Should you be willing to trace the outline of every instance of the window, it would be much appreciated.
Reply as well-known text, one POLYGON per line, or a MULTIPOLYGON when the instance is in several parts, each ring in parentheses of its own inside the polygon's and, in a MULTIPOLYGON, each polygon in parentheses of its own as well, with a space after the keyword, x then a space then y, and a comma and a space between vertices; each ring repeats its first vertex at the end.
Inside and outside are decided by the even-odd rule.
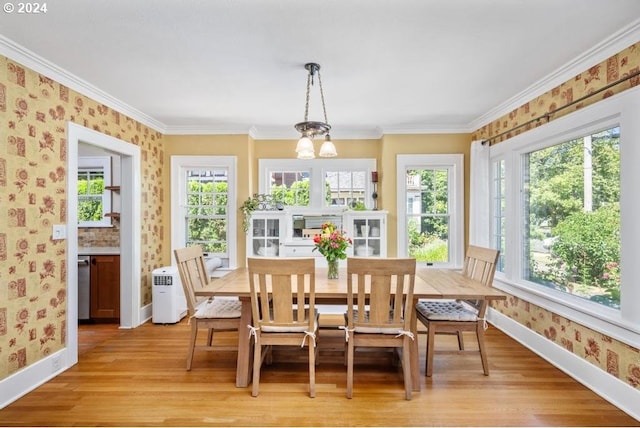
POLYGON ((366 175, 366 171, 327 171, 325 174, 325 198, 327 206, 336 206, 365 209, 366 193, 366 184, 365 179, 366 175))
POLYGON ((371 184, 366 178, 371 176, 371 172, 376 170, 376 164, 375 159, 315 159, 311 160, 291 159, 260 159, 259 164, 260 175, 259 194, 271 194, 275 200, 283 202, 287 206, 317 210, 326 209, 341 209, 348 208, 373 209, 373 203, 371 196, 373 192, 371 184))
POLYGON ((399 188, 398 195, 398 249, 400 256, 414 257, 420 263, 428 265, 460 266, 463 255, 463 179, 463 155, 399 155, 397 168, 399 188))
POLYGON ((640 109, 640 90, 630 90, 575 112, 491 147, 491 155, 493 184, 491 189, 493 226, 492 237, 504 253, 500 272, 496 273, 497 286, 515 295, 624 341, 638 340, 640 329, 640 286, 635 279, 640 273, 636 257, 640 250, 636 224, 640 209, 636 196, 640 175, 637 165, 640 155, 636 142, 640 140, 640 127, 636 124, 640 109))
POLYGON ((499 249, 500 253, 498 261, 496 265, 496 271, 504 273, 505 247, 505 162, 503 158, 493 162, 492 180, 493 182, 492 197, 493 199, 492 220, 493 218, 491 231, 492 235, 492 240, 494 248, 499 249))
POLYGON ((309 206, 310 200, 309 194, 310 186, 310 175, 308 171, 272 171, 270 174, 270 189, 269 193, 273 196, 274 200, 282 203, 287 206, 309 206))
POLYGON ((235 157, 204 157, 172 156, 172 192, 175 210, 172 210, 173 248, 200 245, 207 256, 221 258, 223 267, 234 266, 236 262, 235 249, 235 224, 236 220, 235 199, 235 157))
POLYGON ((616 126, 523 154, 523 207, 525 223, 523 229, 524 279, 618 309, 620 301, 619 279, 620 265, 620 153, 619 148, 620 128, 616 126))
POLYGON ((111 210, 111 200, 109 192, 105 191, 105 187, 111 185, 111 158, 107 156, 101 157, 78 157, 78 164, 77 181, 78 203, 78 226, 83 227, 107 227, 111 225, 111 219, 107 215, 111 210))

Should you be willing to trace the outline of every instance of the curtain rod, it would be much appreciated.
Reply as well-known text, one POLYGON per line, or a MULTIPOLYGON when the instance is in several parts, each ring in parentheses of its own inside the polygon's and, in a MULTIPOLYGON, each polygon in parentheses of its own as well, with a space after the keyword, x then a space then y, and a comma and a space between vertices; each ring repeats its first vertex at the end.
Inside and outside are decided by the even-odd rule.
POLYGON ((601 88, 583 96, 567 104, 514 127, 497 135, 482 141, 482 146, 487 143, 492 144, 490 142, 499 138, 513 131, 526 126, 534 122, 538 122, 541 120, 545 120, 549 121, 551 117, 558 112, 574 105, 617 85, 640 75, 640 70, 626 76, 601 88))

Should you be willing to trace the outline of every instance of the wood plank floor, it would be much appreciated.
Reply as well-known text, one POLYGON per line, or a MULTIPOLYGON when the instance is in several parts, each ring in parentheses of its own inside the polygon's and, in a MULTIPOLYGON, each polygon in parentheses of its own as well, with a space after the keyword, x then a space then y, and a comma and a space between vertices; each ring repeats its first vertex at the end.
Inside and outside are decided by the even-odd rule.
MULTIPOLYGON (((81 330, 81 351, 78 364, 0 411, 0 426, 640 426, 640 422, 627 415, 493 327, 486 332, 491 376, 483 376, 479 356, 437 355, 432 378, 422 377, 422 392, 414 392, 412 401, 405 401, 401 372, 385 354, 359 354, 355 371, 354 399, 346 399, 346 370, 342 353, 343 335, 341 331, 323 331, 320 340, 320 364, 317 368, 317 398, 309 399, 307 390, 308 376, 304 352, 296 349, 275 353, 273 365, 263 368, 258 398, 251 397, 249 388, 235 388, 235 351, 197 353, 192 372, 184 370, 189 328, 184 320, 176 325, 156 325, 149 323, 133 330, 118 330, 98 325, 93 333, 86 325, 81 330)), ((439 349, 456 347, 449 337, 437 338, 439 349)), ((220 335, 221 342, 232 345, 238 338, 232 332, 220 335)), ((424 335, 419 337, 421 363, 424 368, 424 335)), ((473 337, 469 335, 468 346, 473 345, 473 337)))

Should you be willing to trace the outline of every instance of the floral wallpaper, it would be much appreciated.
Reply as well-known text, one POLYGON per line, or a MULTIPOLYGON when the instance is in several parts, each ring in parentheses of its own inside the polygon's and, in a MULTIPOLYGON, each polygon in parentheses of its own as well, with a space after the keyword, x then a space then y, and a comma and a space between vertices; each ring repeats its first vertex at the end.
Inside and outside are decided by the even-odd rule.
MULTIPOLYGON (((583 326, 514 296, 509 296, 507 300, 491 304, 495 309, 582 358, 635 388, 640 389, 640 350, 583 326)), ((519 107, 515 110, 475 131, 472 136, 472 140, 479 140, 493 137, 569 103, 640 70, 640 44, 634 44, 606 60, 519 107)), ((552 116, 551 121, 578 109, 640 84, 640 76, 635 76, 620 84, 607 89, 552 116)), ((524 126, 492 141, 495 144, 547 122, 543 120, 538 123, 524 126)))
POLYGON ((0 380, 54 352, 65 347, 66 315, 66 276, 67 240, 51 240, 52 225, 66 223, 67 196, 67 154, 66 123, 70 121, 139 146, 142 153, 142 275, 140 287, 142 305, 151 303, 151 271, 163 265, 162 254, 164 227, 162 220, 163 201, 162 182, 163 155, 161 134, 119 113, 5 57, 0 55, 0 380))

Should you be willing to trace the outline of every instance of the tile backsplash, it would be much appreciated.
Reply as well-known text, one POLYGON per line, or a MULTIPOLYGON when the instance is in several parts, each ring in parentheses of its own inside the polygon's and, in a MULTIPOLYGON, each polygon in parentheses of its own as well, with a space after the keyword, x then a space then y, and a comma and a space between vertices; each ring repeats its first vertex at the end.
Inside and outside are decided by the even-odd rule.
POLYGON ((88 228, 84 227, 78 228, 78 247, 120 247, 120 223, 118 218, 112 218, 112 227, 94 227, 88 228))

